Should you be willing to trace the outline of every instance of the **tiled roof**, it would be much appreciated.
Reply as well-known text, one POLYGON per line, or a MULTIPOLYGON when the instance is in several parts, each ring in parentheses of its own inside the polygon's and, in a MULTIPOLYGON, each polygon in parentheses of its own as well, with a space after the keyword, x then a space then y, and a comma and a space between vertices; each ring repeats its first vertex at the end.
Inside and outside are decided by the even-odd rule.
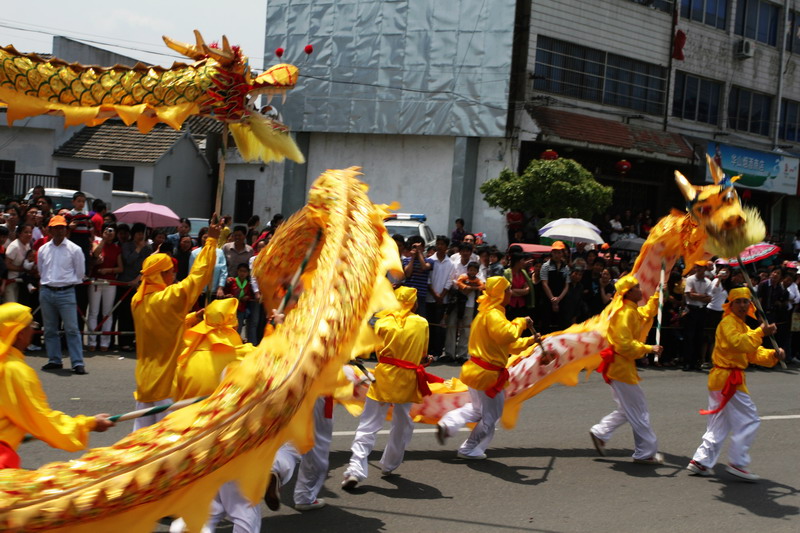
POLYGON ((193 136, 202 135, 204 136, 212 133, 215 134, 222 134, 224 127, 224 122, 207 117, 196 115, 192 115, 184 121, 182 130, 188 130, 193 136))
POLYGON ((681 135, 636 125, 631 125, 616 121, 540 106, 531 108, 529 112, 536 121, 544 134, 568 140, 611 146, 626 150, 664 154, 669 156, 692 159, 692 149, 681 135))
POLYGON ((110 160, 143 163, 155 163, 186 133, 182 131, 177 131, 165 124, 159 123, 147 134, 141 134, 135 126, 126 126, 121 120, 109 120, 99 126, 83 128, 54 152, 54 156, 59 157, 100 160, 110 160))

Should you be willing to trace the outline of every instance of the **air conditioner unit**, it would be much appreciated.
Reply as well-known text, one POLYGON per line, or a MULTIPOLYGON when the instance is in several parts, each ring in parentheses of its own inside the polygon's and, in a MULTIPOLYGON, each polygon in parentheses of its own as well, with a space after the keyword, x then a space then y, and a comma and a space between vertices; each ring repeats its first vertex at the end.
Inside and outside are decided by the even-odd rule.
POLYGON ((754 49, 755 47, 753 41, 748 39, 743 39, 736 44, 736 58, 741 59, 752 58, 754 55, 754 49))

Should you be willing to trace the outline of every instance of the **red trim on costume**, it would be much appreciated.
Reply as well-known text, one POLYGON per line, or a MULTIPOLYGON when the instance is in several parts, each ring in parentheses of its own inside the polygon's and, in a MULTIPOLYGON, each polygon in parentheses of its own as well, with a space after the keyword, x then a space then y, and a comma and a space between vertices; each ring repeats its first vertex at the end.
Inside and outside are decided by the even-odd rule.
POLYGON ((325 396, 324 414, 324 418, 329 419, 333 419, 333 410, 334 404, 332 396, 325 396))
POLYGON ((427 373, 422 365, 417 365, 405 360, 384 356, 379 357, 379 363, 386 364, 399 367, 404 369, 415 370, 417 377, 417 385, 418 389, 423 396, 427 396, 431 394, 430 388, 428 387, 428 383, 443 383, 444 379, 435 375, 427 373))
POLYGON ((491 371, 500 372, 497 380, 490 388, 484 391, 489 398, 494 398, 498 393, 502 391, 509 377, 508 371, 506 367, 500 367, 489 363, 475 356, 471 356, 470 361, 485 370, 491 371))
POLYGON ((612 363, 614 362, 615 358, 615 353, 612 347, 608 347, 600 352, 599 356, 600 355, 602 359, 601 363, 596 370, 599 373, 601 373, 606 383, 610 384, 611 379, 608 376, 608 372, 612 363))
POLYGON ((8 468, 19 469, 21 464, 19 455, 6 443, 0 440, 0 469, 4 469, 8 468))
POLYGON ((702 415, 709 415, 719 413, 726 405, 735 394, 737 387, 744 383, 744 376, 742 370, 738 368, 714 366, 717 368, 730 371, 724 386, 721 392, 723 397, 719 406, 713 410, 701 410, 698 412, 702 415))

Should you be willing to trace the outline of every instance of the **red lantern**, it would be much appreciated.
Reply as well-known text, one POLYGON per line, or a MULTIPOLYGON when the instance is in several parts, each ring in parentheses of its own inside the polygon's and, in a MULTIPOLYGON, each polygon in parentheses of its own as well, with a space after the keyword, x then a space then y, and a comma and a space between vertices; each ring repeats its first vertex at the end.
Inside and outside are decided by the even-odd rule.
POLYGON ((616 170, 622 175, 624 175, 631 170, 632 166, 631 163, 624 159, 619 161, 615 165, 616 170))
POLYGON ((545 160, 557 160, 559 157, 559 155, 555 150, 551 149, 547 149, 540 154, 540 159, 545 160))
POLYGON ((275 49, 275 55, 279 58, 281 58, 284 53, 284 48, 280 47, 279 47, 275 49))
POLYGON ((313 47, 311 44, 307 44, 304 48, 304 52, 309 55, 313 52, 313 47))

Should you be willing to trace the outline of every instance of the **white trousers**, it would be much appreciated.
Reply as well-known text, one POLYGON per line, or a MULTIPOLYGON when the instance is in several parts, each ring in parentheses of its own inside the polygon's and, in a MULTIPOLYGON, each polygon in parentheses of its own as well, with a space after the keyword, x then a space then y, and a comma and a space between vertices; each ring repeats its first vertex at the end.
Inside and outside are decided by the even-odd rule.
MULTIPOLYGON (((211 515, 208 521, 201 529, 201 533, 213 533, 219 521, 227 516, 233 524, 233 533, 259 533, 261 528, 261 515, 259 506, 250 504, 241 494, 235 482, 228 482, 221 486, 219 491, 212 502, 211 515)), ((179 518, 172 522, 169 529, 170 533, 183 533, 186 529, 184 520, 179 518)))
POLYGON ((647 403, 643 391, 639 386, 611 380, 611 384, 614 400, 617 405, 617 409, 605 417, 597 424, 591 428, 591 432, 605 443, 611 438, 614 431, 626 422, 630 424, 634 435, 634 452, 632 458, 637 459, 647 459, 653 457, 658 452, 658 445, 656 436, 651 426, 647 403))
POLYGON ((446 429, 447 436, 452 436, 467 423, 477 423, 458 451, 463 454, 470 456, 480 456, 485 452, 494 436, 496 425, 502 414, 504 403, 504 391, 499 392, 493 399, 487 396, 485 392, 474 389, 470 387, 469 392, 472 401, 460 408, 450 411, 440 420, 439 424, 443 425, 446 429))
MULTIPOLYGON (((113 324, 113 318, 109 315, 113 307, 116 296, 116 286, 112 285, 93 285, 88 288, 89 302, 87 316, 87 323, 89 331, 94 331, 97 326, 98 318, 98 314, 102 317, 108 317, 102 325, 101 331, 106 332, 114 331, 113 324)), ((110 335, 88 335, 88 346, 94 346, 109 347, 111 339, 110 335)))
POLYGON ((276 453, 272 468, 272 472, 277 474, 282 486, 290 481, 298 460, 300 464, 294 494, 294 504, 311 504, 316 500, 327 476, 329 461, 329 454, 333 429, 333 418, 325 418, 325 398, 321 397, 316 400, 314 408, 314 419, 315 443, 311 450, 301 456, 291 443, 284 444, 276 453))
POLYGON ((465 308, 464 318, 458 319, 457 312, 454 308, 447 316, 447 326, 445 342, 445 356, 450 358, 464 360, 468 359, 468 344, 470 333, 470 327, 474 314, 474 308, 465 308))
MULTIPOLYGON (((162 412, 134 419, 133 432, 156 423, 162 419, 168 414, 166 411, 162 411, 162 412)), ((169 404, 173 403, 171 399, 167 399, 154 402, 142 402, 136 401, 136 410, 145 409, 169 404)))
MULTIPOLYGON (((720 413, 708 415, 707 428, 700 445, 693 456, 693 460, 708 468, 714 467, 719 458, 725 438, 731 433, 731 441, 729 449, 729 460, 731 464, 740 467, 747 467, 751 461, 749 452, 760 424, 760 420, 754 403, 748 394, 737 391, 720 413)), ((722 401, 722 391, 709 391, 709 410, 715 410, 722 401)))
POLYGON ((360 482, 368 477, 368 457, 374 447, 377 434, 382 428, 389 407, 394 406, 389 438, 380 461, 382 470, 391 472, 402 464, 405 450, 413 435, 413 423, 409 414, 412 403, 393 403, 379 402, 367 397, 351 449, 352 454, 349 465, 344 474, 345 477, 355 476, 360 482))

